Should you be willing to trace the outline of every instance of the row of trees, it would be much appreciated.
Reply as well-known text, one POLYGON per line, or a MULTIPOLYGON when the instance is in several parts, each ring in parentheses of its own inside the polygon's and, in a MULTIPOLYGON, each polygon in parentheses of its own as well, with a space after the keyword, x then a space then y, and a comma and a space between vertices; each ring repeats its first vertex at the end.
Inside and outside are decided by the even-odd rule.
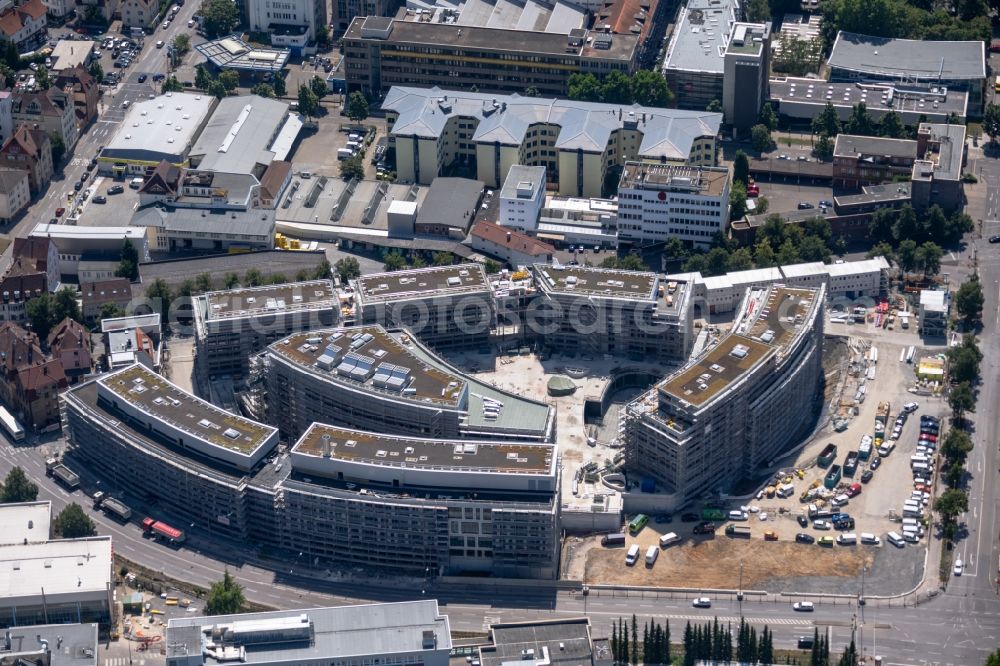
POLYGON ((898 212, 883 208, 874 212, 869 223, 868 237, 873 244, 886 243, 894 247, 905 240, 912 240, 917 243, 931 241, 947 244, 957 243, 963 235, 973 230, 974 222, 970 216, 961 212, 955 212, 949 218, 937 203, 919 214, 910 204, 905 204, 898 212))
POLYGON ((968 40, 989 42, 991 35, 989 10, 998 8, 997 0, 956 0, 951 3, 939 4, 932 0, 831 0, 824 2, 822 32, 827 46, 832 45, 838 31, 842 30, 881 37, 927 40, 968 40))
POLYGON ((38 335, 40 341, 45 341, 53 327, 67 317, 83 324, 82 314, 78 303, 76 290, 71 287, 64 287, 53 294, 44 293, 29 300, 26 305, 26 314, 34 332, 38 335))
POLYGON ((978 274, 973 274, 967 281, 961 284, 955 295, 955 301, 956 309, 967 329, 980 322, 985 300, 982 286, 978 274))
MULTIPOLYGON (((715 246, 707 252, 690 253, 679 248, 681 252, 687 252, 688 257, 683 266, 683 271, 697 271, 705 275, 721 275, 727 272, 813 261, 828 262, 834 254, 842 254, 846 249, 844 238, 834 237, 828 220, 818 217, 808 220, 803 225, 788 225, 778 214, 769 216, 756 234, 757 242, 754 247, 736 247, 729 239, 717 238, 715 246)), ((667 249, 675 250, 671 244, 667 249)))
POLYGON ((674 97, 661 73, 648 70, 640 70, 630 77, 620 71, 614 71, 599 79, 591 73, 573 73, 568 80, 568 97, 574 100, 615 104, 637 104, 654 107, 667 107, 673 103, 674 97))

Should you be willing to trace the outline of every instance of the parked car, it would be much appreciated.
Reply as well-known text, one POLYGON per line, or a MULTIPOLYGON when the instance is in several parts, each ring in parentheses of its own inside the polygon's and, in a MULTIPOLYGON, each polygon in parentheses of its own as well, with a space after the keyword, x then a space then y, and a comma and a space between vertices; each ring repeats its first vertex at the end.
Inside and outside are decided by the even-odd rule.
POLYGON ((57 218, 62 216, 65 212, 65 208, 63 207, 59 207, 55 210, 55 214, 57 218))
POLYGON ((963 571, 964 565, 962 559, 956 559, 953 570, 954 575, 961 576, 963 571))
POLYGON ((120 185, 113 185, 107 189, 107 194, 111 195, 120 194, 124 192, 124 186, 120 185))
POLYGON ((873 477, 873 472, 869 469, 863 472, 861 476, 861 482, 866 484, 870 482, 873 477))
POLYGON ((877 470, 881 463, 881 458, 879 457, 875 457, 871 462, 868 468, 872 471, 877 470))
POLYGON ((813 524, 813 528, 819 530, 831 530, 831 523, 825 520, 816 520, 813 524))
POLYGON ((81 182, 83 182, 87 181, 90 175, 89 170, 83 173, 80 178, 81 182))
POLYGON ((78 181, 74 183, 74 190, 79 192, 82 188, 82 181, 78 181))
POLYGON ((815 543, 816 539, 812 536, 806 533, 797 533, 795 539, 797 543, 807 544, 811 544, 815 543))
POLYGON ((797 518, 798 524, 802 527, 807 527, 808 525, 808 518, 804 515, 800 514, 797 518))
POLYGON ((907 413, 911 413, 917 411, 919 407, 919 403, 915 402, 908 402, 903 405, 903 410, 907 413))
POLYGON ((138 82, 141 83, 145 82, 147 80, 147 76, 144 72, 138 76, 138 82))
POLYGON ((692 606, 698 608, 711 608, 711 599, 707 597, 699 597, 692 600, 692 606))
POLYGON ((105 204, 107 203, 107 199, 104 195, 101 195, 93 197, 92 202, 96 204, 105 204))
POLYGON ((833 207, 832 201, 831 203, 830 201, 825 199, 818 202, 819 206, 828 208, 833 207))
POLYGON ((803 210, 811 209, 815 208, 815 206, 809 202, 799 202, 798 205, 798 209, 803 210))
POLYGON ((158 49, 162 49, 166 43, 162 40, 158 40, 156 43, 156 48, 158 49))
POLYGON ((995 235, 990 237, 989 238, 989 243, 993 244, 998 243, 1000 243, 1000 235, 995 235))

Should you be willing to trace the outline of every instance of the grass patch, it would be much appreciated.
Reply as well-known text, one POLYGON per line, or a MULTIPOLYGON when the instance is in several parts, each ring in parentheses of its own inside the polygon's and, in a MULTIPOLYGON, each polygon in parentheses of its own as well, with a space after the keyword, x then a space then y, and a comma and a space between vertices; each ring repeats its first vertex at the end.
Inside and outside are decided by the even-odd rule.
POLYGON ((941 582, 946 584, 950 577, 952 570, 954 555, 954 549, 948 547, 948 542, 942 545, 939 567, 939 577, 941 582))

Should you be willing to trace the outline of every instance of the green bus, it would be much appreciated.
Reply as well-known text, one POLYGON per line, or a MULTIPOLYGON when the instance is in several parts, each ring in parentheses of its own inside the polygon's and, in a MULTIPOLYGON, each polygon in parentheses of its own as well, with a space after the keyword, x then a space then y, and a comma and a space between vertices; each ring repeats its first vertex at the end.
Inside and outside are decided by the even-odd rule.
POLYGON ((638 514, 629 522, 629 532, 633 535, 635 535, 641 531, 649 522, 649 517, 644 514, 638 514))

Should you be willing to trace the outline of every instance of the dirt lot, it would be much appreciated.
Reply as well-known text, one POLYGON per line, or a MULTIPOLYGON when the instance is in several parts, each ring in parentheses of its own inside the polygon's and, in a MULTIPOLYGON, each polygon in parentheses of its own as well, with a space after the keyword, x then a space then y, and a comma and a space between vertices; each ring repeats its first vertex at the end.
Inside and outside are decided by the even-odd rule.
MULTIPOLYGON (((783 577, 800 577, 821 576, 851 579, 859 577, 863 566, 871 566, 874 559, 874 548, 866 546, 824 548, 788 542, 765 542, 756 534, 752 540, 727 538, 720 533, 715 539, 692 541, 662 550, 653 568, 647 568, 642 560, 633 567, 625 566, 625 548, 591 548, 586 554, 585 581, 620 584, 668 587, 730 589, 739 587, 739 563, 743 563, 743 589, 761 589, 780 572, 783 577)), ((643 544, 642 549, 656 542, 658 535, 647 527, 634 542, 643 544)))

